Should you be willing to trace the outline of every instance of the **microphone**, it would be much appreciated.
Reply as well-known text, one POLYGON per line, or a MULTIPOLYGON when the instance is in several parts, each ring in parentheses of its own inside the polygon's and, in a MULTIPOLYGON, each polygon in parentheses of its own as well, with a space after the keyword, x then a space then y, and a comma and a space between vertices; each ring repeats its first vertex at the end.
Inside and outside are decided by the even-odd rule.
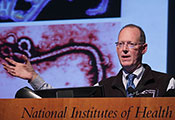
POLYGON ((137 91, 133 88, 132 87, 128 87, 127 91, 128 91, 129 94, 132 94, 137 91))
POLYGON ((15 98, 42 98, 36 94, 35 94, 33 90, 27 87, 23 87, 25 88, 21 88, 20 91, 19 89, 15 95, 15 98))
MULTIPOLYGON (((148 90, 143 87, 142 87, 139 89, 135 89, 131 87, 128 87, 127 92, 128 90, 128 93, 134 97, 157 97, 158 95, 158 90, 157 90, 153 89, 155 90, 149 89, 148 90)), ((169 91, 163 96, 173 96, 173 94, 175 97, 175 89, 173 92, 173 90, 169 91), (174 92, 174 94, 172 93, 174 92)))
POLYGON ((129 91, 127 92, 133 96, 133 97, 137 97, 139 94, 138 90, 135 89, 131 87, 128 87, 127 91, 129 91))

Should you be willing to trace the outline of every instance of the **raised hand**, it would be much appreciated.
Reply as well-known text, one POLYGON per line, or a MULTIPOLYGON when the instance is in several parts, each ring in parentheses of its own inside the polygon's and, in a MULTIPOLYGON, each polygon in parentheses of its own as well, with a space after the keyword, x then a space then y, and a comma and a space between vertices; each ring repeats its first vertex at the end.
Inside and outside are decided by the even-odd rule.
POLYGON ((36 78, 37 74, 33 68, 30 62, 26 56, 24 55, 22 55, 21 58, 25 61, 24 63, 20 63, 8 58, 5 58, 5 60, 9 63, 11 64, 3 63, 1 64, 3 65, 5 70, 10 74, 13 76, 28 80, 29 82, 34 79, 36 78))

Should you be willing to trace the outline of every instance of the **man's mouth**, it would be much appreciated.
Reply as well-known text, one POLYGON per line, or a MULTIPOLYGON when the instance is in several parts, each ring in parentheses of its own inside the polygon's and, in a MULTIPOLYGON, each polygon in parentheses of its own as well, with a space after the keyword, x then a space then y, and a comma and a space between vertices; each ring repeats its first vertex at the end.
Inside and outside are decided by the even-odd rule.
POLYGON ((129 60, 131 56, 129 55, 125 55, 120 57, 124 60, 129 60))
POLYGON ((131 56, 129 55, 123 55, 122 58, 129 58, 131 56))

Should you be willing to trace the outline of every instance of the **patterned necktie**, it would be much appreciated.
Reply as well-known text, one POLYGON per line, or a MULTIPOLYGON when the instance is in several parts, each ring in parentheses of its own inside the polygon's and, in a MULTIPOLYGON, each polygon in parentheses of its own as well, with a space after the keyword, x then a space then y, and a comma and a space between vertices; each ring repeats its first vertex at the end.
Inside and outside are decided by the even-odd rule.
POLYGON ((133 82, 135 77, 135 75, 134 74, 130 74, 127 76, 128 80, 126 92, 127 92, 127 97, 133 97, 133 94, 128 92, 128 88, 130 87, 134 89, 135 89, 135 86, 133 82))

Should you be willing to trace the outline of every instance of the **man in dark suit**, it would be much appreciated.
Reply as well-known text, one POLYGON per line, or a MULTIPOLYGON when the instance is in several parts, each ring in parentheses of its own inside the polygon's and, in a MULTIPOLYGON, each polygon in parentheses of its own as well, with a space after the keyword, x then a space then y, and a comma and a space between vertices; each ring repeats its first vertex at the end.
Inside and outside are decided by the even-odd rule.
POLYGON ((126 96, 131 97, 138 96, 142 96, 147 97, 145 96, 153 97, 162 96, 170 89, 174 89, 175 83, 175 81, 173 77, 168 75, 164 73, 157 72, 152 70, 150 66, 142 63, 142 58, 144 54, 145 54, 147 50, 147 46, 145 34, 143 30, 138 26, 131 24, 124 26, 121 30, 118 37, 118 42, 116 42, 116 47, 119 60, 122 67, 122 68, 118 74, 118 75, 109 78, 104 80, 100 81, 99 85, 104 85, 105 95, 108 96, 113 96, 124 97, 126 96), (132 77, 132 79, 129 78, 130 74, 132 77))
MULTIPOLYGON (((124 26, 121 30, 118 37, 118 42, 116 42, 116 47, 119 60, 122 67, 122 68, 118 74, 109 78, 102 80, 98 83, 95 85, 102 85, 104 86, 105 96, 112 97, 142 97, 140 96, 149 97, 158 97, 162 96, 170 89, 174 89, 175 87, 175 79, 171 76, 167 74, 158 72, 151 70, 150 66, 142 63, 142 58, 144 54, 145 54, 147 50, 147 46, 146 39, 144 32, 139 26, 131 24, 124 26)), ((21 58, 25 60, 25 64, 19 63, 6 57, 6 60, 13 65, 11 65, 4 63, 3 64, 8 73, 14 76, 19 77, 25 79, 27 79, 31 85, 34 89, 47 89, 52 88, 52 86, 45 82, 33 69, 29 61, 26 56, 23 55, 21 58)))

